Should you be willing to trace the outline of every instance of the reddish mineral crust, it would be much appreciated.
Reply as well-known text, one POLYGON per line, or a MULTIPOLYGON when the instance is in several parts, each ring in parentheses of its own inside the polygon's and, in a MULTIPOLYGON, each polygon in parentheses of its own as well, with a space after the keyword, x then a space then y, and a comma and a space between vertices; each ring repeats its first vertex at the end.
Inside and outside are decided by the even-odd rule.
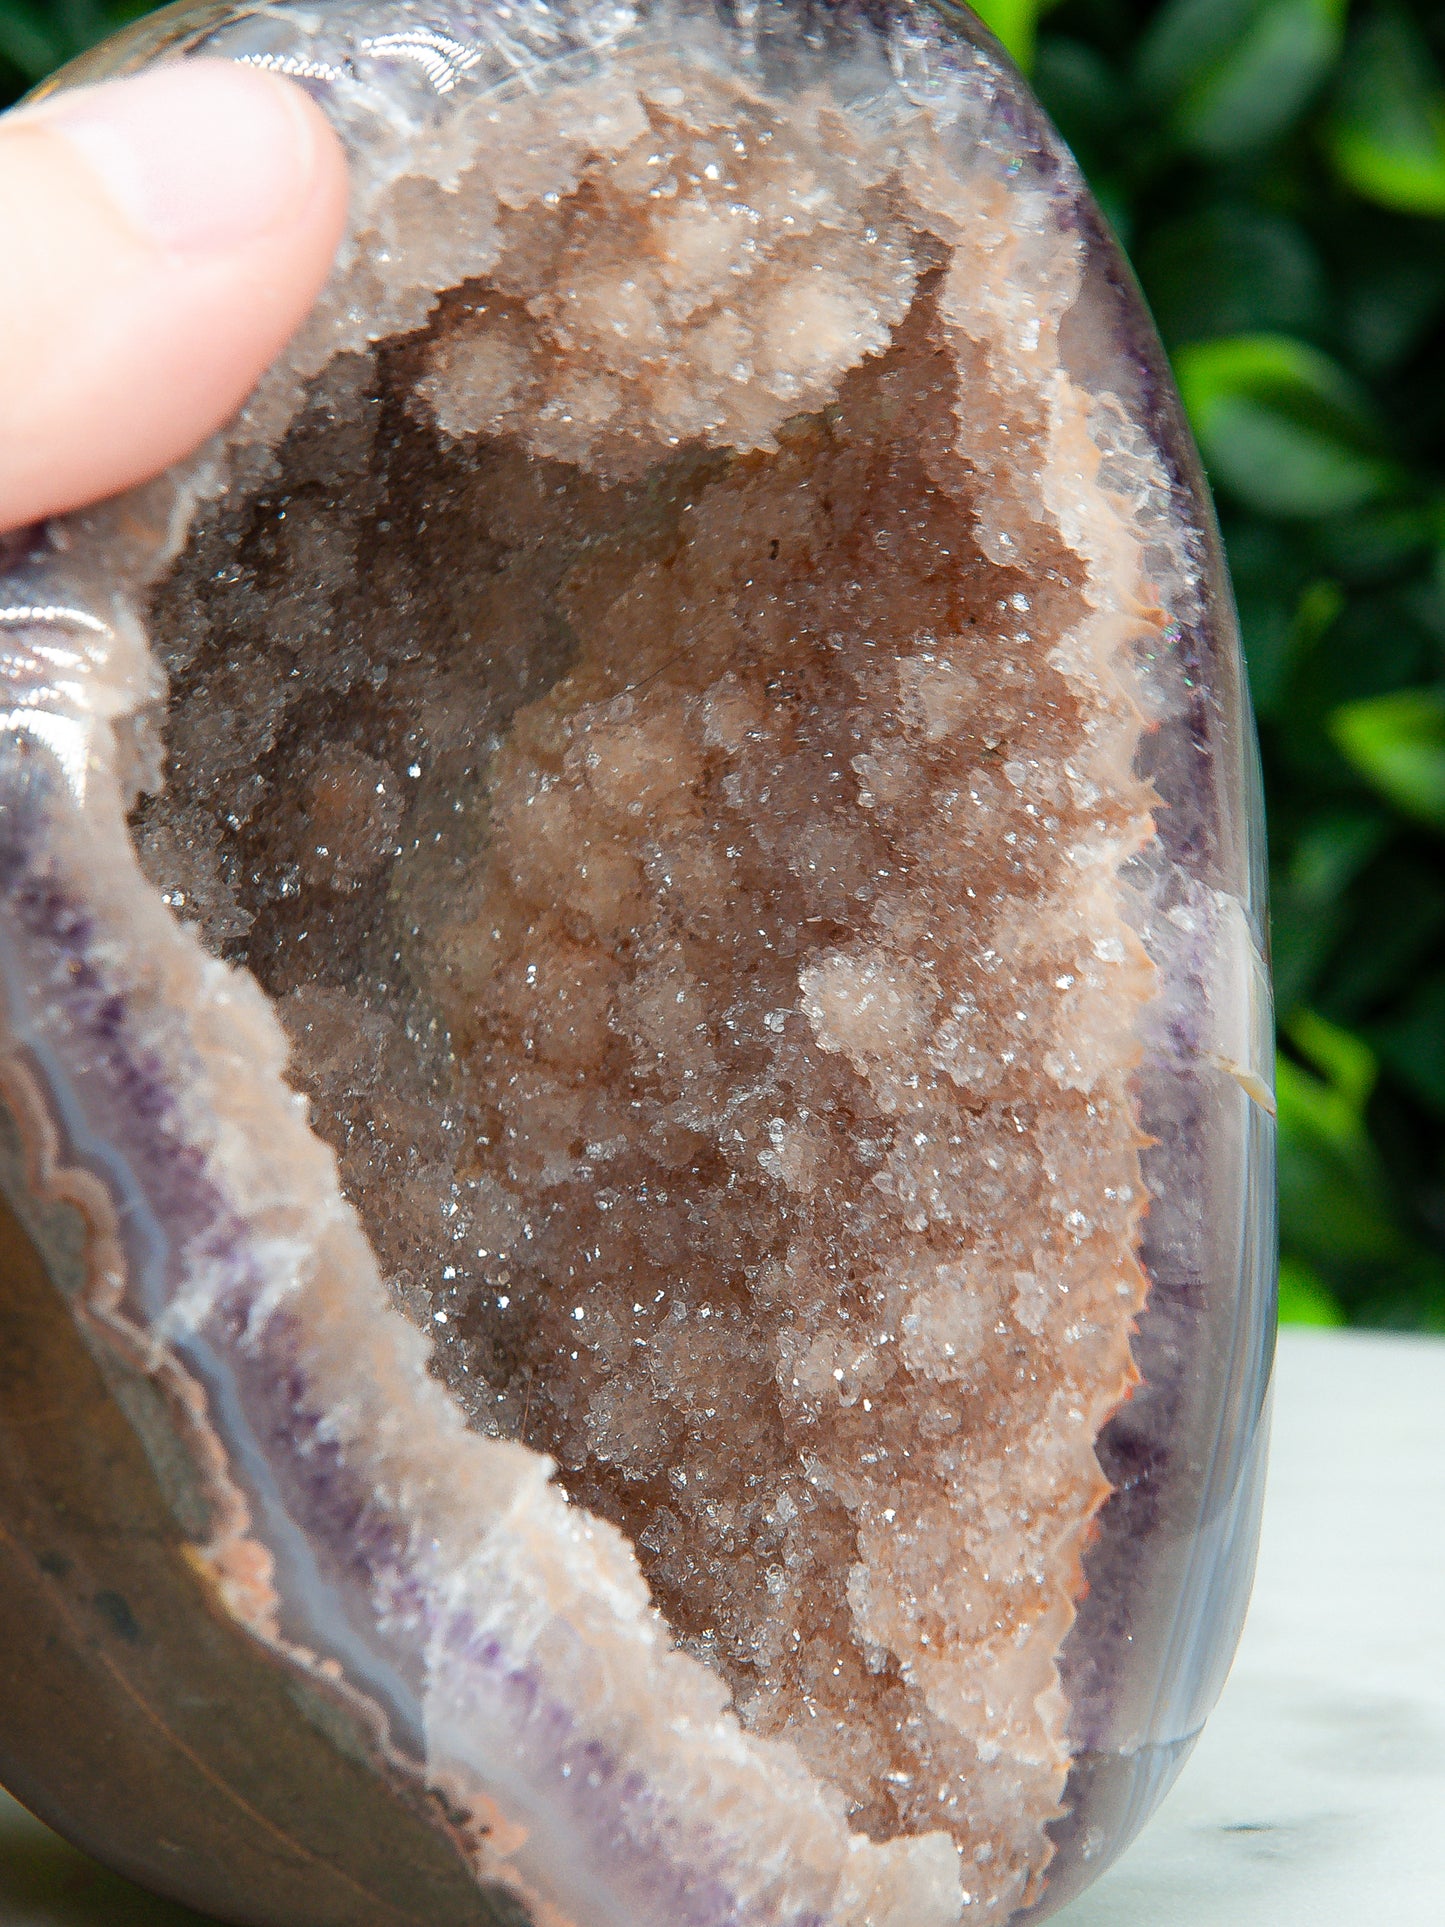
MULTIPOLYGON (((223 1607, 301 1680, 364 1700, 384 1770, 423 1792, 511 1926, 517 1904, 540 1927, 1001 1927, 1090 1857, 1097 1816, 1112 1844, 1191 1736, 1246 1550, 1256 1422, 1220 1413, 1257 1383, 1185 1325, 1157 1373, 1191 1441, 1232 1430, 1226 1500, 1203 1478, 1154 1522, 1155 1625, 1128 1591, 1106 1592, 1083 1702, 1064 1683, 1106 1479, 1100 1435, 1139 1383, 1132 1347, 1149 1299, 1138 1070, 1199 1184, 1163 1214, 1187 1296, 1216 1196, 1227 1243, 1252 1150, 1250 941, 1233 854, 1184 861, 1162 835, 1142 741, 1237 750, 1237 691, 1210 692, 1224 723, 1183 723, 1175 643, 1208 597, 1208 533, 1147 419, 1147 367, 1121 354, 1068 163, 1016 119, 1016 82, 921 7, 697 7, 450 5, 460 39, 397 9, 327 3, 245 16, 215 43, 318 88, 358 156, 353 233, 314 320, 221 441, 157 489, 66 528, 53 556, 9 579, 4 855, 5 1080, 42 1205, 74 1202, 87 1228, 89 1336, 176 1387, 213 1509, 188 1552, 223 1607), (1175 1541, 1192 1560, 1206 1502, 1219 1565, 1176 1615, 1175 1541)), ((1167 767, 1175 824, 1217 823, 1234 775, 1167 767)), ((136 1418, 157 1466, 175 1441, 136 1418)))

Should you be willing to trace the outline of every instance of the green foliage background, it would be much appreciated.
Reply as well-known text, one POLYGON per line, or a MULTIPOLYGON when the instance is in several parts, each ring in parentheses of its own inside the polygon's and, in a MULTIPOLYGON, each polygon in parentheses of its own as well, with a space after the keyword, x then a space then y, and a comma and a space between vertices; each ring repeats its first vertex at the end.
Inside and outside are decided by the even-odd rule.
MULTIPOLYGON (((1283 1311, 1287 1318, 1445 1331, 1445 5, 1396 0, 982 0, 978 8, 1032 76, 1135 262, 1170 352, 1216 489, 1241 612, 1268 787, 1281 1048, 1283 1311)), ((0 104, 145 6, 145 0, 0 0, 0 104)))

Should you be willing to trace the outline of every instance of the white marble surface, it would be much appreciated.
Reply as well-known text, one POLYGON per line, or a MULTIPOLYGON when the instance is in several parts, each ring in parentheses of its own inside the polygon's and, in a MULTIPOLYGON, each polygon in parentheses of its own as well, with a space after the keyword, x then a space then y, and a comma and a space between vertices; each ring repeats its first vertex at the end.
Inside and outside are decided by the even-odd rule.
MULTIPOLYGON (((1126 1857, 1058 1918, 1058 1927, 1426 1927, 1445 1918, 1445 1342, 1286 1331, 1281 1342, 1273 1454, 1258 1583, 1240 1655, 1218 1709, 1168 1801, 1126 1857)), ((154 1901, 92 1866, 0 1796, 0 1927, 185 1927, 197 1917, 154 1901)))
POLYGON ((1219 1704, 1169 1799, 1126 1856, 1058 1919, 1059 1927, 1425 1927, 1445 1920, 1445 1342, 1288 1330, 1281 1337, 1273 1444, 1258 1576, 1239 1656, 1219 1704))

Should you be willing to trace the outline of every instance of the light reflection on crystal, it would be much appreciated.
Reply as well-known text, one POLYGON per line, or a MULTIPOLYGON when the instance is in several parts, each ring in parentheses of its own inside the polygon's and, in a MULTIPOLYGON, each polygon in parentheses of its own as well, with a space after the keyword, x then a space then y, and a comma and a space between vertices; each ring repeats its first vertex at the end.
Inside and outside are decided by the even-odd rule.
MULTIPOLYGON (((1259 1307, 1248 1243, 1268 1096, 1266 994, 1242 849, 1238 669, 1192 482, 1081 218, 1081 190, 994 70, 922 9, 831 10, 820 40, 792 8, 750 9, 732 40, 681 0, 639 32, 626 9, 452 6, 446 18, 340 4, 212 35, 210 49, 308 77, 360 156, 355 239, 308 331, 195 473, 140 564, 102 511, 74 549, 81 580, 130 570, 170 695, 115 641, 116 664, 66 695, 34 652, 8 660, 13 716, 82 714, 89 789, 23 792, 55 894, 95 936, 57 975, 38 895, 12 895, 26 995, 78 967, 115 984, 115 1038, 81 1048, 81 1018, 58 994, 23 1007, 60 1101, 116 1102, 101 1073, 143 1047, 181 1102, 153 1167, 132 1143, 138 1192, 202 1169, 216 1202, 190 1206, 152 1338, 205 1384, 258 1519, 256 1540, 211 1550, 236 1615, 275 1639, 279 1606, 313 1648, 387 1684, 399 1730, 426 1733, 409 1770, 490 1820, 481 1865, 534 1908, 593 1921, 1004 1921, 1099 1857, 1089 1774, 1122 1772, 1151 1798, 1190 1729, 1227 1640, 1258 1467, 1259 1307), (1203 1499, 1149 1434, 1155 1484, 1185 1524, 1139 1537, 1134 1579, 1117 1577, 1107 1507, 1079 1644, 1082 1563, 1109 1488, 1110 1418, 1153 1360, 1186 1442, 1220 1431, 1203 1499), (266 1542, 268 1507, 285 1507, 313 1565, 266 1542), (1150 1335, 1195 1302, 1209 1315, 1172 1354, 1150 1335), (1215 622, 1212 738, 1192 708, 1215 622), (284 1023, 315 1132, 277 1076, 284 1023), (364 1551, 336 1539, 335 1512, 366 1521, 364 1551)), ((1112 1845, 1131 1804, 1099 1780, 1112 1845)))

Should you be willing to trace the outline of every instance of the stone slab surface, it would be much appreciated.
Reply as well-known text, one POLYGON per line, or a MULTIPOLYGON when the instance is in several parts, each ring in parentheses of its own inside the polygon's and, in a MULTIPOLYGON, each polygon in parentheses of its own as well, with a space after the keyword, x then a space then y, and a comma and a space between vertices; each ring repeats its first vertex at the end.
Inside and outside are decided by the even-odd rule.
POLYGON ((1169 1799, 1126 1857, 1059 1918, 1059 1927, 1379 1927, 1445 1919, 1445 1342, 1292 1330, 1282 1335, 1276 1386, 1275 1427, 1258 1578, 1240 1653, 1221 1701, 1169 1799))
MULTIPOLYGON (((1217 1712, 1164 1808, 1124 1860, 1059 1918, 1059 1927, 1352 1927, 1359 1923, 1425 1923, 1445 1915, 1445 1342, 1288 1331, 1281 1339, 1273 1455, 1258 1583, 1240 1655, 1217 1712)), ((185 1927, 199 1916, 152 1899, 83 1859, 0 1794, 0 1927, 185 1927)))

